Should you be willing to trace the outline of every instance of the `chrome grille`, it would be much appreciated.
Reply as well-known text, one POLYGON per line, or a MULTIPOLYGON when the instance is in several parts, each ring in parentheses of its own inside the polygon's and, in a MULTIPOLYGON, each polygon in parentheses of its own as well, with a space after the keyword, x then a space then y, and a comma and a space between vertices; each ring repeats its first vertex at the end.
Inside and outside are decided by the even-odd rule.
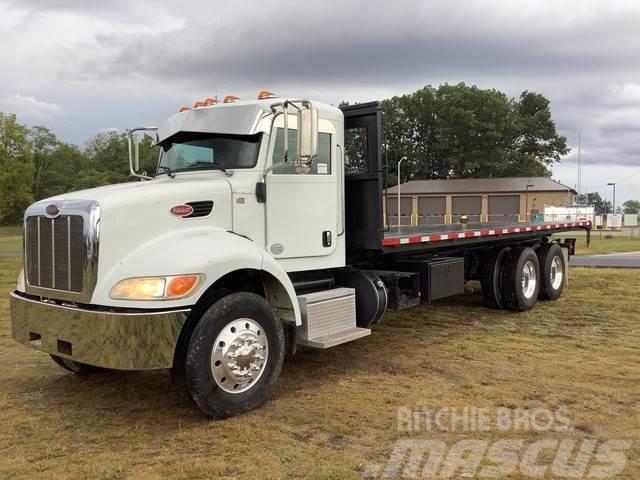
POLYGON ((56 218, 49 218, 45 216, 30 216, 26 218, 25 233, 25 257, 27 280, 30 286, 73 292, 81 292, 83 288, 84 261, 87 257, 86 246, 84 240, 84 218, 79 215, 62 215, 56 218))

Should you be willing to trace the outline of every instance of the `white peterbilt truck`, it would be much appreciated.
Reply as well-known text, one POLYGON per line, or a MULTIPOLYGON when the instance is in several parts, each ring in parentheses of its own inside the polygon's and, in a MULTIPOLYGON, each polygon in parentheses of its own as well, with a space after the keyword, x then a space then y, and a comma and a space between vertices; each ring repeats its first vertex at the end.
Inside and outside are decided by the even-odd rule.
POLYGON ((11 295, 12 335, 17 341, 47 353, 63 368, 81 375, 109 369, 137 370, 170 368, 176 389, 210 417, 223 418, 253 409, 267 399, 280 373, 285 353, 295 354, 297 345, 326 349, 367 336, 388 308, 405 308, 463 292, 466 280, 480 280, 485 306, 527 311, 539 299, 558 299, 566 283, 567 263, 574 243, 552 241, 551 234, 579 229, 590 231, 590 222, 542 224, 493 223, 389 227, 384 220, 380 108, 376 102, 339 108, 307 100, 276 98, 264 91, 255 102, 228 97, 221 104, 210 98, 172 116, 159 128, 142 128, 129 131, 131 173, 142 180, 54 196, 31 205, 24 215, 24 268, 11 295), (151 130, 160 154, 154 178, 138 172, 137 138, 151 130))

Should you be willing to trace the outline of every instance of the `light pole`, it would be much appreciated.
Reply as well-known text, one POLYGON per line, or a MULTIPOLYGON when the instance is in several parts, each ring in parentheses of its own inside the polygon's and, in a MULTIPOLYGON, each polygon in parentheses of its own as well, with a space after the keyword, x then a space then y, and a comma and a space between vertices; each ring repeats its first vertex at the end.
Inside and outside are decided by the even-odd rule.
POLYGON ((616 189, 616 184, 615 182, 611 182, 606 185, 614 187, 613 188, 613 199, 612 210, 612 214, 615 214, 615 205, 616 199, 615 201, 616 189))
POLYGON ((527 222, 530 215, 530 210, 528 200, 528 195, 529 189, 530 187, 534 187, 534 184, 528 183, 527 184, 525 190, 525 222, 527 222))
POLYGON ((398 179, 397 182, 397 189, 398 187, 397 196, 397 225, 399 229, 401 226, 401 214, 400 216, 401 208, 401 189, 400 185, 401 179, 401 169, 400 171, 401 163, 408 157, 404 156, 398 161, 397 174, 398 179))

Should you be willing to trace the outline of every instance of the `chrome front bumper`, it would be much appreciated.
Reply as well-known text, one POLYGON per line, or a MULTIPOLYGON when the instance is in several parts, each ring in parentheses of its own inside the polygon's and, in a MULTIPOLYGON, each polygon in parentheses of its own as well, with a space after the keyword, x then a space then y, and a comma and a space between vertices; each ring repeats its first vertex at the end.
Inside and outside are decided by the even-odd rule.
POLYGON ((16 292, 11 292, 11 313, 12 335, 16 341, 39 350, 86 364, 115 369, 132 370, 171 368, 178 336, 190 310, 170 311, 149 311, 133 313, 117 313, 105 311, 89 310, 43 302, 24 297, 16 292))

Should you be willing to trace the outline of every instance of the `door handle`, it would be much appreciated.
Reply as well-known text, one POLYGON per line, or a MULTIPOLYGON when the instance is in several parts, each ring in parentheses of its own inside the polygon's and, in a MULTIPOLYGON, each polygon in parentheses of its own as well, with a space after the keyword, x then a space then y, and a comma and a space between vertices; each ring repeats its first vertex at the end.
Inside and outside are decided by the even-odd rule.
POLYGON ((332 243, 332 235, 331 231, 323 231, 322 234, 322 243, 323 247, 331 247, 332 243))

